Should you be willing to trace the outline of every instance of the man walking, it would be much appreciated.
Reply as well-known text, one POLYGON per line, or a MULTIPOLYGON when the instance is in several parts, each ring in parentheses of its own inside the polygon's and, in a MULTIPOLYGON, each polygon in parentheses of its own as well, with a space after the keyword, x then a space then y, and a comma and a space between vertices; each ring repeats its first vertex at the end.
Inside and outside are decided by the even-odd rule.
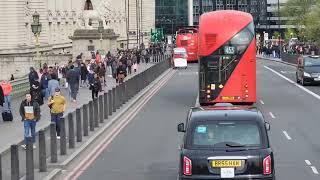
POLYGON ((72 101, 75 102, 76 102, 76 98, 78 93, 79 87, 79 83, 80 75, 78 71, 74 69, 74 65, 71 65, 70 69, 67 73, 67 81, 70 86, 71 96, 72 101))
MULTIPOLYGON (((38 122, 40 119, 41 114, 40 113, 40 107, 38 103, 32 100, 31 94, 29 92, 27 95, 26 93, 25 99, 21 103, 19 112, 23 122, 24 122, 24 132, 25 144, 21 146, 25 149, 26 149, 27 137, 30 137, 30 133, 31 131, 31 136, 34 144, 35 140, 36 133, 35 132, 37 120, 38 122)), ((35 144, 34 146, 33 144, 33 148, 36 148, 35 144)))
POLYGON ((64 97, 64 96, 61 95, 61 92, 59 88, 57 88, 56 87, 54 96, 50 97, 49 100, 48 105, 50 108, 51 118, 51 122, 54 122, 56 125, 57 139, 60 139, 60 130, 61 128, 60 121, 63 116, 64 111, 65 113, 66 105, 66 101, 64 97))

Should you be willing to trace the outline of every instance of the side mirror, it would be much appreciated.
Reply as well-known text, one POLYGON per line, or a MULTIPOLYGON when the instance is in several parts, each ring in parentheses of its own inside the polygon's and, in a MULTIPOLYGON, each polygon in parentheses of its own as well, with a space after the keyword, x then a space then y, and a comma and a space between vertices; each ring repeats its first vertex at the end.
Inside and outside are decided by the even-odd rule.
POLYGON ((265 126, 268 132, 269 130, 270 132, 270 124, 267 122, 265 122, 265 126))
POLYGON ((180 123, 179 125, 178 123, 178 132, 185 132, 184 123, 180 123))

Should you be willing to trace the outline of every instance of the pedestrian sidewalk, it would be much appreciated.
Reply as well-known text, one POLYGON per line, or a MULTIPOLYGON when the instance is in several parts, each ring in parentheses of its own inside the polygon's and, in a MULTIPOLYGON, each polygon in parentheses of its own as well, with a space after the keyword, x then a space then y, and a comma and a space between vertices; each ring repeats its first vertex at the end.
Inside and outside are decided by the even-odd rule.
POLYGON ((296 64, 291 63, 284 61, 280 58, 277 58, 267 57, 260 55, 258 55, 255 57, 266 60, 274 61, 289 65, 294 66, 296 66, 296 64))
MULTIPOLYGON (((18 144, 23 140, 24 136, 24 131, 23 122, 21 122, 21 118, 19 114, 19 110, 20 104, 24 97, 20 97, 12 99, 12 111, 14 119, 13 122, 3 122, 1 116, 0 121, 0 153, 6 150, 13 144, 18 144)), ((91 92, 88 87, 84 87, 79 89, 79 93, 78 94, 76 103, 71 102, 69 96, 67 89, 62 88, 62 94, 66 97, 67 103, 67 108, 65 114, 69 114, 67 113, 72 112, 77 108, 80 108, 83 104, 87 104, 92 99, 91 92)), ((45 101, 45 104, 41 106, 41 120, 37 123, 36 130, 37 131, 46 127, 50 125, 51 119, 49 109, 45 101)), ((132 75, 128 75, 127 79, 149 68, 154 65, 154 63, 144 64, 144 63, 139 65, 136 73, 132 73, 132 75)), ((104 87, 103 91, 107 91, 111 89, 116 86, 116 80, 108 76, 106 80, 107 82, 107 87, 104 87)))

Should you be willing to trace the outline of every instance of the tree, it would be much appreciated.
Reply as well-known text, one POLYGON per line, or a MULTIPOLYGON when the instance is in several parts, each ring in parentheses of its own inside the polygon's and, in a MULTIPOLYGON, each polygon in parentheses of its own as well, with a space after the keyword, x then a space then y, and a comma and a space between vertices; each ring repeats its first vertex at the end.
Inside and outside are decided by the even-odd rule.
POLYGON ((289 28, 287 29, 286 30, 284 35, 284 39, 287 41, 292 38, 296 38, 297 37, 297 33, 295 29, 289 28))
POLYGON ((319 19, 320 15, 320 1, 318 1, 316 6, 314 6, 310 12, 308 14, 306 18, 306 32, 305 34, 308 38, 309 39, 315 42, 319 45, 320 45, 320 23, 319 19))
POLYGON ((278 39, 280 37, 281 33, 277 31, 274 31, 273 36, 272 34, 273 39, 278 39))
POLYGON ((300 31, 304 28, 305 28, 307 21, 307 17, 311 9, 313 4, 320 0, 288 0, 284 7, 281 8, 281 12, 280 12, 283 16, 288 17, 288 23, 292 25, 296 25, 300 31))

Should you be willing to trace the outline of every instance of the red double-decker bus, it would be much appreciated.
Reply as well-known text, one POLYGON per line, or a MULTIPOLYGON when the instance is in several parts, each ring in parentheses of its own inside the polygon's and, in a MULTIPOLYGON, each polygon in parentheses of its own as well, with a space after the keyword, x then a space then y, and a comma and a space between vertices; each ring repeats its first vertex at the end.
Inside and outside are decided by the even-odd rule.
POLYGON ((187 61, 190 62, 197 62, 198 60, 198 29, 195 27, 183 27, 178 30, 176 36, 176 47, 184 47, 187 51, 187 56, 188 54, 187 61))
POLYGON ((216 11, 203 14, 200 18, 199 29, 199 102, 201 105, 225 102, 236 104, 252 104, 256 102, 256 43, 254 29, 253 18, 251 14, 239 11, 227 10, 223 10, 221 11, 216 11))

